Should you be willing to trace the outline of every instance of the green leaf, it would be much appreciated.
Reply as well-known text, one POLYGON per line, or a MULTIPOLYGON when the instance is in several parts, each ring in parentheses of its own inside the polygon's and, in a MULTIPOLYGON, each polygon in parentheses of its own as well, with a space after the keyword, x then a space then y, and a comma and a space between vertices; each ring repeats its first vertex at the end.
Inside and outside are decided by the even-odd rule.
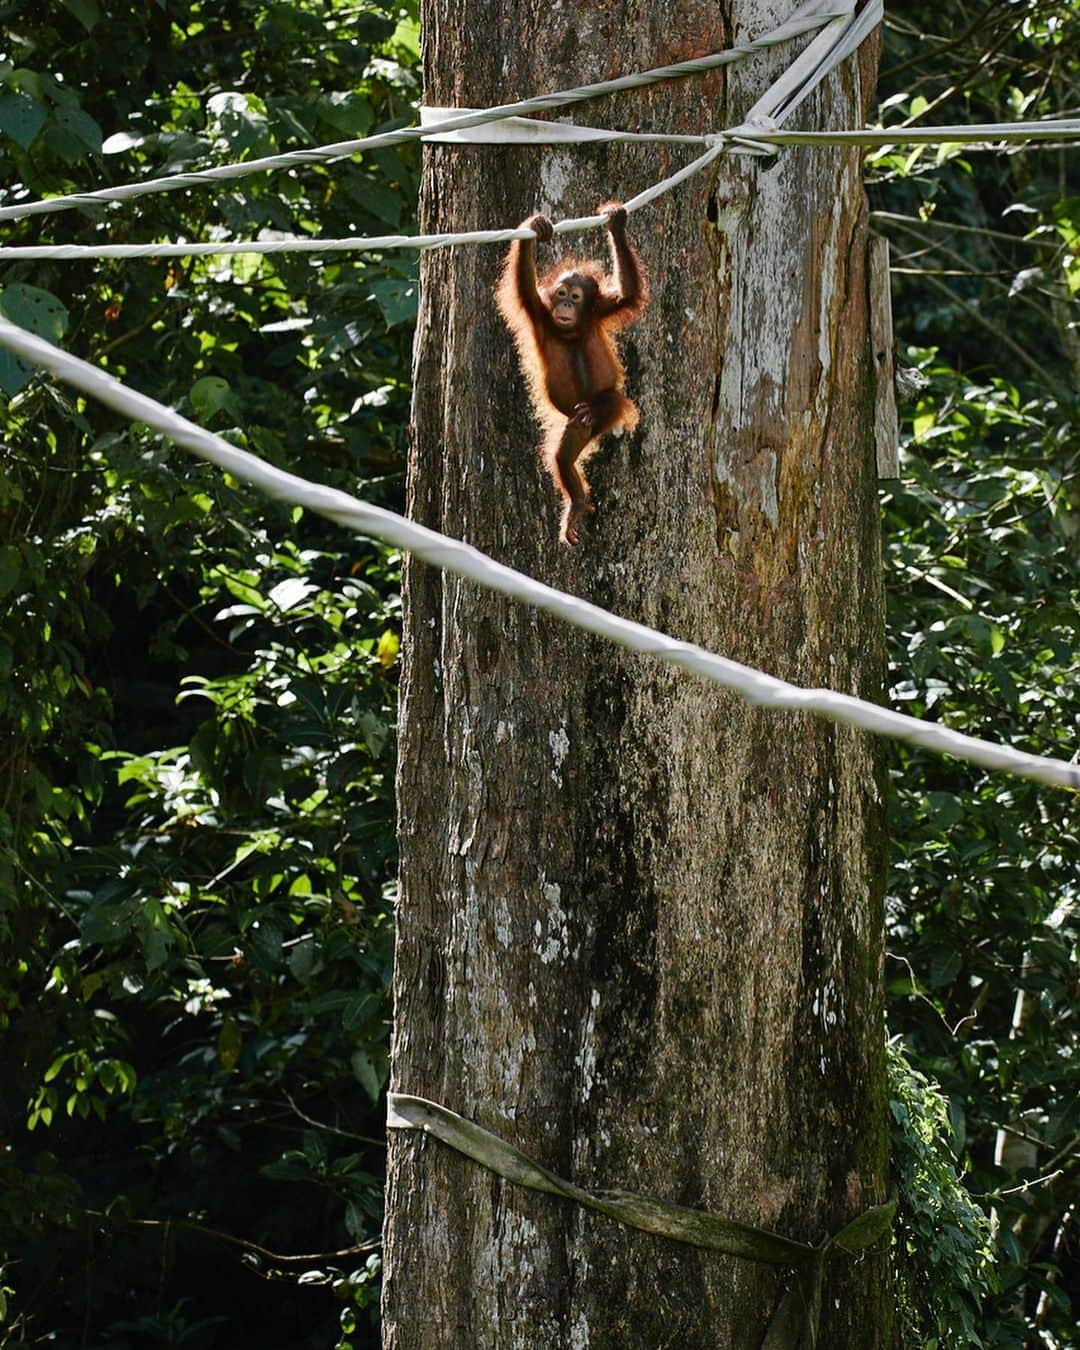
POLYGON ((404 17, 400 21, 391 38, 390 45, 402 49, 415 61, 419 61, 420 47, 420 33, 419 24, 413 17, 404 17))
POLYGON ((43 1082, 49 1082, 54 1081, 64 1066, 72 1057, 72 1053, 66 1053, 56 1058, 48 1067, 43 1076, 43 1082))
POLYGON ((207 107, 221 134, 228 143, 231 156, 241 156, 245 151, 256 149, 269 151, 273 144, 269 132, 265 104, 257 95, 233 91, 223 91, 212 96, 208 101, 207 107))
POLYGON ((383 1001, 379 995, 370 992, 363 995, 356 995, 351 997, 342 1014, 342 1025, 348 1033, 354 1034, 373 1016, 382 1011, 383 1001))
POLYGON ((418 284, 412 279, 388 278, 372 284, 369 295, 374 299, 382 313, 388 327, 392 328, 400 324, 411 323, 416 319, 418 299, 418 284))
POLYGON ((307 984, 324 966, 317 942, 313 940, 306 940, 291 949, 289 960, 289 968, 295 978, 302 984, 307 984))
POLYGON ((368 711, 359 718, 359 727, 365 744, 373 757, 378 758, 381 754, 389 735, 389 728, 383 721, 372 712, 368 711))
POLYGON ((195 382, 190 391, 189 396, 194 412, 200 421, 210 421, 220 410, 231 409, 231 390, 228 381, 218 376, 206 376, 195 382))
POLYGON ((959 973, 962 963, 962 958, 959 952, 951 950, 940 950, 935 952, 930 963, 929 982, 932 988, 939 988, 951 984, 959 973))
POLYGON ((67 329, 69 321, 68 311, 61 301, 49 291, 21 283, 15 283, 4 288, 0 293, 0 311, 9 321, 50 342, 58 342, 67 329))
POLYGON ((280 1161, 265 1165, 259 1169, 261 1175, 273 1180, 292 1181, 311 1181, 311 1174, 309 1168, 289 1162, 280 1161))
POLYGON ((284 938, 284 931, 279 921, 272 917, 258 920, 249 932, 247 942, 249 952, 259 967, 268 972, 276 969, 280 964, 284 938))
MULTIPOLYGON (((354 8, 350 13, 349 28, 350 41, 373 45, 384 40, 394 32, 394 20, 371 11, 363 12, 354 8)), ((398 6, 383 5, 377 7, 397 12, 398 6)))
POLYGON ((163 906, 157 900, 146 900, 141 904, 139 918, 139 937, 147 970, 152 971, 159 969, 165 962, 175 939, 163 906))
POLYGON ((24 149, 28 148, 40 131, 47 118, 47 109, 43 104, 23 93, 6 93, 0 96, 0 132, 12 139, 24 149))
POLYGON ((931 819, 935 828, 940 831, 945 831, 959 820, 962 814, 962 806, 959 798, 950 792, 931 791, 927 798, 931 819))
POLYGON ((354 1241, 361 1242, 368 1234, 369 1219, 365 1214, 363 1207, 354 1201, 349 1201, 345 1208, 344 1221, 347 1230, 354 1241))
POLYGON ((93 944, 107 944, 121 940, 131 932, 133 916, 133 905, 131 901, 96 902, 83 916, 80 926, 80 931, 83 941, 93 944))
POLYGON ((10 544, 0 545, 0 599, 13 590, 18 582, 21 571, 21 554, 16 546, 10 544))
POLYGON ((97 0, 61 0, 65 7, 85 27, 88 32, 100 21, 101 15, 97 0))
POLYGON ((102 130, 95 120, 78 107, 65 107, 54 110, 50 132, 50 141, 62 156, 73 163, 84 158, 87 150, 96 154, 101 152, 103 137, 102 130))
POLYGON ((372 108, 370 100, 358 96, 350 92, 333 92, 320 98, 315 106, 321 119, 349 138, 359 138, 367 132, 372 122, 372 108))
MULTIPOLYGON (((0 290, 0 313, 11 322, 44 339, 55 344, 67 330, 69 319, 68 311, 58 298, 46 290, 21 283, 15 283, 0 290)), ((10 395, 16 394, 30 382, 37 368, 6 351, 0 351, 0 389, 10 395)))
POLYGON ((354 1074, 373 1102, 378 1102, 380 1090, 380 1079, 370 1054, 365 1049, 358 1049, 353 1052, 350 1061, 354 1074))
POLYGON ((989 667, 989 675, 1008 705, 1013 706, 1017 705, 1019 701, 1019 690, 1009 669, 1000 662, 993 662, 989 667))
POLYGON ((328 1150, 326 1142, 320 1135, 311 1130, 304 1130, 302 1137, 302 1153, 312 1167, 317 1167, 325 1164, 328 1159, 328 1150))
POLYGON ((262 804, 279 795, 282 789, 283 775, 281 756, 268 748, 254 750, 245 757, 243 768, 244 783, 255 802, 262 804))

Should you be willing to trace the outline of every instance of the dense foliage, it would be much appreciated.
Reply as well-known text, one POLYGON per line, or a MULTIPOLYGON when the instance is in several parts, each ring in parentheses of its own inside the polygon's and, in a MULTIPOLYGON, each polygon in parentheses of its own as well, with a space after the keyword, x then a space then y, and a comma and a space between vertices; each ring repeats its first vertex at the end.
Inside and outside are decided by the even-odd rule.
MULTIPOLYGON (((1080 362, 1076 299, 1080 288, 1080 198, 1068 196, 1068 148, 1020 148, 991 155, 956 147, 880 152, 870 163, 877 225, 892 237, 896 323, 914 392, 905 407, 902 479, 883 498, 893 700, 904 709, 979 736, 1068 760, 1080 742, 1080 583, 1077 572, 1080 443, 1076 423, 1080 362)), ((898 747, 894 752, 894 866, 890 887, 890 1020, 919 1067, 940 1083, 948 1101, 951 1139, 973 1196, 993 1213, 997 1245, 996 1296, 977 1299, 978 1318, 945 1317, 942 1344, 1079 1346, 1080 1007, 1080 813, 1076 796, 898 747)), ((1029 0, 989 6, 908 7, 891 17, 880 89, 884 122, 977 122, 1060 115, 1075 106, 1079 68, 1072 6, 1029 0)), ((923 1237, 915 1252, 930 1256, 917 1281, 935 1300, 958 1272, 932 1268, 934 1245, 923 1237)))
POLYGON ((947 1099, 925 1076, 913 1069, 897 1041, 888 1046, 893 1169, 897 1185, 899 1204, 894 1226, 897 1283, 896 1296, 901 1345, 936 1349, 953 1341, 973 1343, 983 1308, 995 1289, 990 1222, 985 1212, 970 1199, 963 1185, 951 1146, 947 1099))
MULTIPOLYGON (((393 875, 392 734, 397 632, 397 558, 322 522, 272 505, 152 436, 2 357, 7 423, 0 483, 0 712, 5 730, 0 823, 0 999, 4 1045, 0 1171, 1 1342, 104 1346, 266 1344, 327 1347, 369 1319, 379 1229, 393 875)), ((6 203, 353 137, 413 120, 418 47, 410 5, 283 3, 114 5, 84 0, 61 7, 6 3, 0 86, 0 201, 6 203)), ((415 266, 407 255, 247 256, 192 261, 10 264, 0 278, 0 309, 275 463, 394 505, 400 493, 415 266)), ((186 192, 26 220, 6 234, 11 243, 378 234, 403 228, 414 209, 418 157, 413 148, 186 192)))
MULTIPOLYGON (((4 436, 0 473, 0 1000, 0 1344, 356 1347, 373 1344, 394 851, 391 797, 398 560, 385 549, 273 504, 0 354, 4 436)), ((871 156, 872 204, 894 243, 896 325, 917 390, 904 409, 904 478, 884 494, 895 703, 976 734, 1067 758, 1079 731, 1076 412, 1080 222, 1057 148, 987 155, 954 147, 871 156)), ((902 1306, 911 1343, 1077 1346, 1080 1136, 1076 942, 1080 846, 1074 798, 908 750, 896 750, 890 954, 893 1086, 902 1306), (995 1269, 988 1269, 981 1206, 994 1214, 995 1269)), ((418 47, 413 0, 235 0, 231 3, 0 0, 0 205, 353 137, 414 120, 418 47)), ((0 311, 272 461, 387 504, 399 504, 416 265, 404 253, 160 261, 5 263, 0 269, 0 311)), ((4 243, 362 235, 410 228, 419 156, 406 148, 17 222, 4 243)), ((882 120, 959 121, 1045 115, 1075 103, 1076 52, 1067 46, 1067 4, 1017 0, 977 10, 956 1, 890 16, 884 65, 882 120)))

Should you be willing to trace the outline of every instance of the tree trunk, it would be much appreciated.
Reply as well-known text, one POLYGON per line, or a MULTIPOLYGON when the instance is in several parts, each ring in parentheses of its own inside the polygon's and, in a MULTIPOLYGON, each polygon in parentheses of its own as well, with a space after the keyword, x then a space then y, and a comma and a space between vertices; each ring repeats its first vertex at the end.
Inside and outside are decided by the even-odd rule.
MULTIPOLYGON (((765 711, 415 561, 407 565, 399 804, 402 863, 396 963, 392 1087, 451 1107, 583 1187, 638 1191, 817 1243, 885 1196, 887 1158, 882 975, 885 800, 882 743, 807 716, 765 711)), ((883 624, 860 156, 850 148, 799 148, 771 160, 727 157, 629 220, 653 282, 653 308, 623 342, 641 429, 606 446, 589 467, 596 509, 576 550, 557 544, 557 501, 534 453, 538 436, 510 344, 491 301, 500 257, 488 246, 425 254, 417 345, 409 514, 559 588, 792 681, 879 698, 883 679, 883 624)), ((384 1347, 757 1347, 790 1277, 786 1272, 647 1235, 553 1197, 513 1187, 433 1139, 390 1132, 384 1347)), ((484 0, 424 1, 426 104, 477 107, 705 54, 775 27, 788 4, 655 3, 510 4, 496 26, 484 0)), ((700 152, 690 147, 651 145, 586 147, 428 146, 421 207, 424 232, 510 226, 535 210, 575 217, 649 186, 700 152)), ((706 133, 734 123, 809 39, 804 37, 719 71, 576 107, 574 122, 639 130, 706 133)), ((872 1350, 891 1341, 887 1241, 856 1259, 837 1253, 828 1264, 819 1346, 872 1350)), ((877 60, 863 48, 805 103, 793 125, 818 128, 860 124, 877 60)), ((601 234, 572 241, 584 255, 602 255, 601 234)))

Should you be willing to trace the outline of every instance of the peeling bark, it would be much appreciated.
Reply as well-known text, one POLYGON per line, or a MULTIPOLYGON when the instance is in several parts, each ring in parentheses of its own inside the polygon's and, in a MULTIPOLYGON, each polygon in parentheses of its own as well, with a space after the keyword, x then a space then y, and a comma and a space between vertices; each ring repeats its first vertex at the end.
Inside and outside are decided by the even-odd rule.
MULTIPOLYGON (((816 1243, 885 1197, 886 1158, 881 937, 885 855, 883 746, 858 733, 795 714, 766 712, 413 561, 407 567, 399 813, 402 855, 392 1079, 395 1090, 442 1102, 586 1189, 621 1186, 816 1243)), ((855 150, 808 148, 783 152, 776 163, 732 158, 631 219, 630 228, 652 274, 654 306, 625 339, 629 394, 642 409, 639 432, 609 445, 589 464, 596 510, 576 551, 557 544, 557 512, 520 376, 491 299, 500 259, 488 248, 425 254, 417 341, 409 513, 556 586, 790 680, 880 698, 884 666, 864 205, 855 150)), ((628 1230, 557 1198, 516 1189, 432 1140, 396 1131, 390 1140, 383 1334, 386 1348, 757 1347, 786 1284, 784 1273, 628 1230)), ((426 103, 474 107, 702 54, 775 26, 788 6, 579 0, 504 5, 424 0, 426 103)), ((694 152, 669 146, 515 148, 432 146, 425 151, 422 229, 460 230, 512 224, 534 211, 576 216, 670 174, 694 152)), ((708 132, 737 119, 802 44, 798 42, 708 75, 578 106, 574 121, 643 130, 708 132)), ((887 1253, 880 1248, 830 1261, 819 1345, 870 1350, 891 1343, 887 1253)), ((799 112, 797 126, 844 126, 861 119, 876 60, 865 53, 833 75, 799 112)), ((602 254, 599 232, 574 243, 602 254)))

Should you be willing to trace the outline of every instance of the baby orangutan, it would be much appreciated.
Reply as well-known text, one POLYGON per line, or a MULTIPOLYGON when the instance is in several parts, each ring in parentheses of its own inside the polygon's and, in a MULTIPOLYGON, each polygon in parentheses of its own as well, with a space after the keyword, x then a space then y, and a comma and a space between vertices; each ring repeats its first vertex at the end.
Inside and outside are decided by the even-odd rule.
MULTIPOLYGON (((625 209, 616 202, 598 208, 606 218, 612 264, 609 275, 598 262, 564 258, 537 279, 534 240, 512 240, 496 291, 497 305, 514 338, 537 416, 546 432, 540 453, 563 501, 560 537, 568 545, 579 542, 578 521, 594 510, 580 465, 607 432, 632 432, 638 423, 638 409, 622 392, 626 375, 611 336, 640 318, 649 303, 649 283, 640 257, 627 238, 625 209)), ((521 224, 545 244, 553 239, 552 221, 542 215, 533 215, 521 224)))

